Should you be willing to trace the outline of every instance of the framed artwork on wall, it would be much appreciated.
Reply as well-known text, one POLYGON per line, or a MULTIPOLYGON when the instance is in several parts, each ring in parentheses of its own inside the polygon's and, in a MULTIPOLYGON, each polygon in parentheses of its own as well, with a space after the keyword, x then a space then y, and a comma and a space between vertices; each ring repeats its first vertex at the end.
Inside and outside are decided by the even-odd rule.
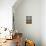
POLYGON ((32 24, 32 16, 26 16, 26 24, 32 24))

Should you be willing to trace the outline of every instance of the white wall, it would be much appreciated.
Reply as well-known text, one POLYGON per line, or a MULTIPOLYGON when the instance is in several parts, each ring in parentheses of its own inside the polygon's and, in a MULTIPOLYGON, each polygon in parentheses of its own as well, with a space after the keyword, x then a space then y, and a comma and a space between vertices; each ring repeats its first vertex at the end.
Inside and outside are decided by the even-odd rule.
POLYGON ((12 8, 13 4, 17 1, 15 0, 0 0, 0 27, 6 27, 10 29, 12 28, 12 8))
POLYGON ((42 46, 46 46, 46 0, 42 0, 41 3, 41 37, 42 39, 41 38, 42 42, 42 46))
POLYGON ((28 37, 26 38, 31 39, 35 41, 36 45, 37 46, 42 46, 40 45, 41 43, 41 33, 40 35, 41 31, 41 0, 23 0, 23 2, 16 8, 14 13, 15 19, 15 27, 18 31, 23 33, 25 38, 28 37), (32 24, 26 24, 26 16, 32 16, 32 24))

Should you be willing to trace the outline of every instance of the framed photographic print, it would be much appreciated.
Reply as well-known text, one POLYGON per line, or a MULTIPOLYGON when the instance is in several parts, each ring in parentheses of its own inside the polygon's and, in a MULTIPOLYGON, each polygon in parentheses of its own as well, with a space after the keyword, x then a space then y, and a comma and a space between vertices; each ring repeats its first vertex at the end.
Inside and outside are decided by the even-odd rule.
POLYGON ((32 24, 32 16, 26 16, 26 24, 32 24))

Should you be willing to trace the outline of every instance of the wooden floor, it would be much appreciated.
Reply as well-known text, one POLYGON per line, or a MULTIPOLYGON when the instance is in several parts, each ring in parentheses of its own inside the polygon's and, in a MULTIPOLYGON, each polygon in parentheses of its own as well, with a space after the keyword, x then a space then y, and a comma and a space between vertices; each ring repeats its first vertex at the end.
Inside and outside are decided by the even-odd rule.
POLYGON ((15 43, 15 39, 11 40, 6 40, 6 42, 2 43, 0 46, 16 46, 15 43))

